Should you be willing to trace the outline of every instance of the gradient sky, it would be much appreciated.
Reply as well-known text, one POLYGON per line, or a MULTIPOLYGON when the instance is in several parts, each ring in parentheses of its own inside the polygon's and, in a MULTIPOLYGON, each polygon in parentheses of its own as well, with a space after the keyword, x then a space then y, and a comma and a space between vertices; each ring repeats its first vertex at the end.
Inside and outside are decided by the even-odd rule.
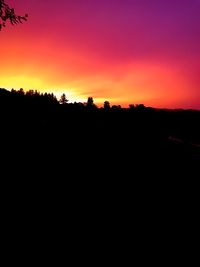
POLYGON ((15 8, 17 13, 22 14, 29 13, 28 22, 14 27, 8 26, 0 33, 0 60, 1 64, 0 79, 0 87, 11 88, 38 89, 42 91, 51 91, 58 95, 63 91, 71 101, 85 101, 88 96, 93 96, 96 103, 101 103, 105 100, 109 100, 113 104, 119 104, 123 106, 134 103, 143 103, 148 106, 172 108, 200 108, 200 0, 58 0, 6 0, 9 4, 15 8))

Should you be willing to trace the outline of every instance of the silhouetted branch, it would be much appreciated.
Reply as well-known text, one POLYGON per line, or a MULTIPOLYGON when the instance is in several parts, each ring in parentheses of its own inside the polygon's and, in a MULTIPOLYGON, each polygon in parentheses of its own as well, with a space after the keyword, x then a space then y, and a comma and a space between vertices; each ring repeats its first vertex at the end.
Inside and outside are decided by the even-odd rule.
POLYGON ((13 25, 20 23, 22 23, 27 20, 28 15, 26 13, 24 16, 16 15, 14 8, 12 8, 7 4, 6 4, 4 0, 0 0, 0 30, 2 30, 2 28, 6 26, 6 22, 9 21, 13 25))

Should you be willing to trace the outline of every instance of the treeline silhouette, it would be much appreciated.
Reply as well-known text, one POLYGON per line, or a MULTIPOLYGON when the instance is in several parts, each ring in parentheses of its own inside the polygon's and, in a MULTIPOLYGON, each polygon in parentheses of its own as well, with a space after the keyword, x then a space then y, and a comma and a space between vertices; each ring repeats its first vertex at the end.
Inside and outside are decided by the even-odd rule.
POLYGON ((167 218, 173 221, 181 212, 185 217, 186 207, 190 212, 196 210, 194 203, 198 203, 198 188, 200 153, 200 111, 190 110, 165 110, 130 104, 130 108, 123 108, 117 105, 111 106, 109 102, 105 100, 104 107, 98 108, 95 104, 93 98, 89 97, 87 103, 68 103, 66 95, 62 95, 58 101, 53 94, 43 94, 31 90, 25 93, 22 89, 9 91, 4 89, 0 89, 0 151, 1 159, 0 163, 1 181, 7 184, 3 188, 6 209, 10 212, 12 207, 26 217, 28 213, 33 222, 35 213, 42 218, 46 213, 50 214, 49 220, 57 221, 57 216, 66 216, 67 222, 72 219, 74 227, 90 227, 95 219, 102 225, 113 217, 112 224, 109 229, 118 221, 118 229, 123 224, 123 231, 127 229, 127 236, 137 220, 136 232, 140 227, 147 229, 158 229, 158 225, 162 219, 168 224, 167 218), (91 223, 83 223, 84 218, 90 218, 91 223))
MULTIPOLYGON (((25 162, 28 158, 34 158, 41 163, 43 159, 52 164, 63 162, 64 167, 67 163, 68 168, 75 164, 88 164, 96 168, 101 172, 108 167, 113 170, 117 170, 124 173, 132 172, 133 167, 135 170, 141 166, 149 166, 149 171, 158 169, 160 165, 167 170, 167 166, 179 166, 180 170, 184 168, 185 164, 194 164, 199 161, 200 127, 200 111, 194 110, 173 110, 157 109, 150 107, 146 107, 142 104, 136 105, 130 104, 129 108, 123 108, 118 105, 111 106, 109 102, 105 101, 103 107, 99 108, 95 105, 93 97, 88 97, 87 103, 69 103, 64 93, 59 100, 52 93, 41 93, 35 90, 30 90, 26 92, 22 89, 9 91, 2 88, 0 91, 0 117, 2 149, 5 158, 12 160, 22 158, 19 154, 23 153, 25 162)), ((141 172, 146 169, 140 168, 141 172)))

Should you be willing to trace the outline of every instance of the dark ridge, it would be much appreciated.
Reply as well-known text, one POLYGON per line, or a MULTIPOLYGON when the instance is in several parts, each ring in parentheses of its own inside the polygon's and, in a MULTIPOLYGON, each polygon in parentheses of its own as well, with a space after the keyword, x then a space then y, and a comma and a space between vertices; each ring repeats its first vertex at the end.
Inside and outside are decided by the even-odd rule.
POLYGON ((56 230, 61 235, 65 228, 74 229, 78 236, 84 233, 101 237, 105 239, 110 235, 114 243, 121 233, 128 238, 133 228, 139 240, 146 238, 152 240, 159 237, 166 241, 178 235, 181 244, 182 232, 188 227, 188 223, 192 221, 192 230, 196 220, 195 215, 198 209, 199 193, 200 131, 200 111, 170 111, 147 108, 142 105, 135 106, 125 109, 118 106, 111 106, 105 103, 104 108, 97 108, 91 98, 86 104, 80 103, 68 104, 63 97, 61 105, 53 94, 41 94, 36 91, 30 91, 26 93, 22 90, 10 92, 0 88, 0 149, 1 159, 0 164, 3 207, 9 233, 27 233, 39 238, 43 235, 46 228, 46 241, 56 224, 56 230), (17 226, 17 230, 13 232, 13 225, 17 226))

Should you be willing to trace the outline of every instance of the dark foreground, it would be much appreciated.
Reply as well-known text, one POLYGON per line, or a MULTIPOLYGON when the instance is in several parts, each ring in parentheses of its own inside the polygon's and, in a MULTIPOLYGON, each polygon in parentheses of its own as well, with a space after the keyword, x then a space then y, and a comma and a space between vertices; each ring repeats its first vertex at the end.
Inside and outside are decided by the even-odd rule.
MULTIPOLYGON (((142 106, 129 109, 121 109, 117 107, 105 109, 98 109, 93 106, 87 106, 80 104, 72 104, 60 105, 48 98, 25 97, 4 92, 0 95, 1 185, 2 207, 5 212, 4 219, 8 232, 18 240, 22 239, 22 233, 28 234, 31 240, 41 240, 42 236, 48 244, 53 239, 56 231, 60 237, 67 235, 66 240, 72 235, 71 247, 78 240, 82 240, 81 246, 85 247, 85 242, 104 242, 104 248, 110 249, 109 244, 113 243, 112 248, 124 246, 127 252, 130 248, 129 242, 135 243, 138 249, 146 243, 147 249, 152 248, 152 243, 157 242, 156 254, 163 255, 163 259, 168 259, 170 252, 158 245, 169 242, 172 253, 178 254, 177 247, 183 249, 191 235, 195 236, 198 223, 199 196, 200 130, 200 112, 194 111, 169 111, 149 109, 142 106)), ((149 258, 154 254, 150 253, 149 258)))
POLYGON ((28 177, 34 175, 34 179, 42 181, 53 176, 63 181, 72 181, 71 176, 76 176, 80 181, 90 179, 95 181, 99 179, 108 183, 113 180, 118 180, 131 182, 143 180, 156 179, 162 182, 166 177, 167 181, 187 178, 192 179, 198 178, 200 157, 200 112, 189 110, 158 110, 151 108, 146 108, 142 105, 125 109, 115 106, 102 108, 98 108, 92 103, 83 104, 79 103, 60 105, 53 95, 42 95, 32 92, 25 94, 20 91, 9 92, 1 89, 0 99, 1 151, 3 166, 8 165, 7 173, 14 170, 28 177))

